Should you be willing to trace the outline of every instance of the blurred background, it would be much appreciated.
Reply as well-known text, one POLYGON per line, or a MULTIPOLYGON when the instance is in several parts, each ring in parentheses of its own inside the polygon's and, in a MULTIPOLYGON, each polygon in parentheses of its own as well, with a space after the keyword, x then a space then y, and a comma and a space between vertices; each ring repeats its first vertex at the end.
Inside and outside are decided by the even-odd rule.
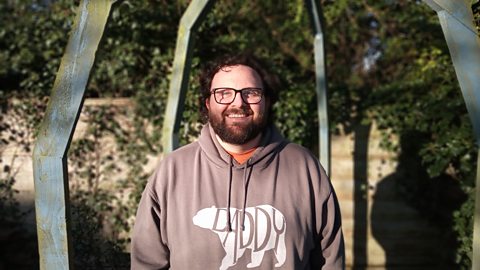
MULTIPOLYGON (((409 0, 322 0, 327 59, 328 101, 332 144, 331 179, 340 201, 349 269, 470 269, 477 151, 470 122, 440 25, 435 12, 421 1, 409 0)), ((68 154, 68 164, 74 262, 77 269, 129 269, 129 234, 139 199, 147 179, 162 155, 160 139, 179 20, 190 1, 125 0, 115 3, 101 43, 86 91, 85 101, 68 154)), ((38 256, 34 206, 34 191, 31 155, 38 127, 42 120, 58 68, 68 40, 79 1, 55 0, 2 0, 0 7, 0 269, 38 269, 38 256)), ((304 0, 279 1, 267 0, 238 1, 224 0, 216 3, 196 34, 190 82, 181 127, 181 144, 195 140, 201 127, 198 100, 199 96, 197 74, 203 64, 223 54, 248 50, 265 59, 271 70, 280 75, 283 84, 279 101, 275 107, 276 124, 285 136, 318 154, 318 126, 313 55, 313 33, 304 0)))

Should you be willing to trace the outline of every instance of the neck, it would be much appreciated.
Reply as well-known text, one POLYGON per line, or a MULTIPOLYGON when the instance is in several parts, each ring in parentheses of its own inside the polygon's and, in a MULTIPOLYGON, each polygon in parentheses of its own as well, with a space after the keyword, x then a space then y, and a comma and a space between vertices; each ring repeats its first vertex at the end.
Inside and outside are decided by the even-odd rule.
POLYGON ((249 141, 244 144, 239 145, 235 144, 231 144, 223 141, 217 134, 216 137, 219 143, 227 152, 236 153, 243 153, 253 148, 258 146, 260 143, 262 135, 262 133, 261 133, 256 136, 256 137, 249 141))

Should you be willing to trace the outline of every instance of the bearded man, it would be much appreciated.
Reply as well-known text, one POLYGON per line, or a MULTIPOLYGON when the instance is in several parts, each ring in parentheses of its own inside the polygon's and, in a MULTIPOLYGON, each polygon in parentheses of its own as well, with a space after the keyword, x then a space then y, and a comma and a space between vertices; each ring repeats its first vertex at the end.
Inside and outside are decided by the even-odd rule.
POLYGON ((201 111, 208 123, 204 125, 198 140, 171 153, 163 159, 146 185, 138 209, 132 237, 131 254, 131 269, 217 269, 224 270, 247 269, 344 269, 344 246, 339 206, 332 186, 317 158, 304 148, 283 138, 272 123, 272 107, 277 98, 278 80, 267 71, 257 58, 247 55, 222 58, 205 69, 200 78, 201 92, 201 111))

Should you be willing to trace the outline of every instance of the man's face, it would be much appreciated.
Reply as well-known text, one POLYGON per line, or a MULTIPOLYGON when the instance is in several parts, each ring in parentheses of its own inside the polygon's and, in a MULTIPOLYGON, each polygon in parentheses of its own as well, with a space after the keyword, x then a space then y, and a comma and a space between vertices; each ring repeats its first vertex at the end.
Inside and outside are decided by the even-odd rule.
MULTIPOLYGON (((267 105, 265 96, 263 96, 261 101, 256 104, 248 104, 243 101, 240 93, 237 93, 234 100, 231 104, 218 104, 212 94, 206 101, 206 105, 208 109, 209 122, 216 133, 222 141, 233 144, 240 145, 247 143, 261 133, 265 127, 267 122, 267 105)), ((212 80, 211 89, 227 87, 240 90, 248 87, 257 88, 263 88, 262 82, 256 71, 247 66, 239 65, 224 68, 215 74, 212 80)))

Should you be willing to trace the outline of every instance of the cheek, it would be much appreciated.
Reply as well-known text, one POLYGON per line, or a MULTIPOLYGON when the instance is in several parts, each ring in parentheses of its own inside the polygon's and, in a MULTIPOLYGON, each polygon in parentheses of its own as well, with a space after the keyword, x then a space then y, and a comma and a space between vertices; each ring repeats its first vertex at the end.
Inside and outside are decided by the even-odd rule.
POLYGON ((260 115, 264 115, 266 113, 267 107, 265 103, 263 101, 262 103, 253 105, 253 107, 251 104, 251 109, 253 110, 255 114, 260 115))
POLYGON ((211 113, 218 114, 223 112, 228 106, 229 105, 224 105, 218 104, 213 100, 209 101, 211 102, 206 102, 206 105, 209 113, 211 113))

